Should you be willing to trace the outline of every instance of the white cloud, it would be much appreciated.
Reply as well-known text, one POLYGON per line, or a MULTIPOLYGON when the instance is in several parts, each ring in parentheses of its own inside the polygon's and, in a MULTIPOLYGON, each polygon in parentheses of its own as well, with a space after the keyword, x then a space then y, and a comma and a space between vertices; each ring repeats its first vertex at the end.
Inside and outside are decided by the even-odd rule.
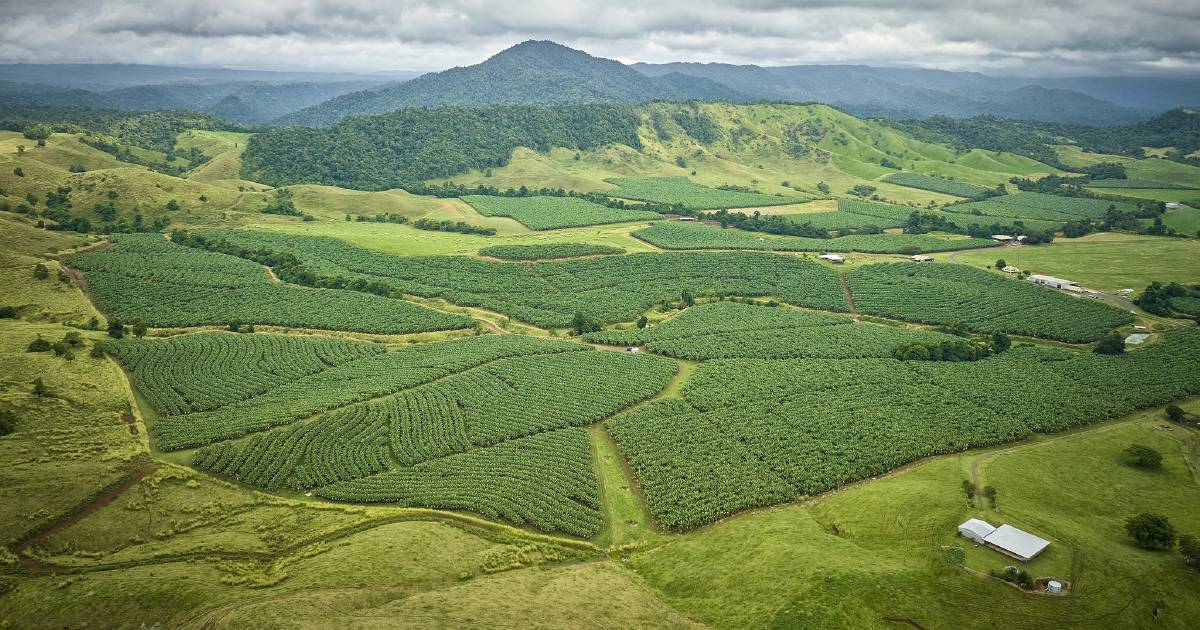
POLYGON ((105 61, 357 70, 433 69, 472 64, 526 38, 548 39, 627 62, 708 61, 770 65, 805 63, 858 63, 1022 73, 1200 72, 1200 3, 1158 0, 1136 2, 1064 0, 1047 7, 1043 1, 917 0, 901 3, 878 0, 813 1, 623 0, 599 2, 584 0, 487 1, 483 0, 174 0, 95 0, 83 4, 74 0, 0 0, 0 61, 69 62, 105 61))

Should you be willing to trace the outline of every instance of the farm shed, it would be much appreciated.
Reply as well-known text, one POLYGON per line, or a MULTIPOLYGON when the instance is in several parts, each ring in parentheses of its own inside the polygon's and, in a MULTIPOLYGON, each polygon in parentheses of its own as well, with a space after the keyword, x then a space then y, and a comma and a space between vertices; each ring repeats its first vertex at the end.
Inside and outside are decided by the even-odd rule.
POLYGON ((1127 336, 1124 341, 1128 345, 1139 345, 1145 342, 1149 335, 1148 333, 1135 333, 1127 336))
POLYGON ((822 254, 817 257, 820 259, 826 260, 832 263, 836 264, 840 264, 844 263, 844 259, 842 256, 835 254, 822 254))
POLYGON ((677 220, 679 221, 692 222, 698 220, 694 217, 688 216, 679 216, 677 220))
POLYGON ((978 519, 972 518, 963 523, 958 526, 958 533, 962 536, 971 540, 977 543, 984 543, 985 538, 990 534, 994 532, 996 528, 985 521, 978 519))
POLYGON ((1034 274, 1029 276, 1029 281, 1033 283, 1058 289, 1062 289, 1078 291, 1079 289, 1076 282, 1045 275, 1034 274))
POLYGON ((1011 557, 1027 562, 1041 553, 1051 543, 1041 538, 1007 524, 1003 524, 984 538, 983 542, 987 545, 994 548, 1011 557))
POLYGON ((1015 237, 1008 235, 1001 235, 998 234, 989 236, 991 239, 999 242, 1006 243, 1013 241, 1015 237))
POLYGON ((1169 209, 1173 209, 1181 207, 1180 206, 1180 204, 1175 202, 1168 202, 1165 204, 1165 208, 1169 209))
POLYGON ((912 261, 917 262, 929 262, 934 260, 933 256, 925 255, 914 255, 910 257, 912 261))

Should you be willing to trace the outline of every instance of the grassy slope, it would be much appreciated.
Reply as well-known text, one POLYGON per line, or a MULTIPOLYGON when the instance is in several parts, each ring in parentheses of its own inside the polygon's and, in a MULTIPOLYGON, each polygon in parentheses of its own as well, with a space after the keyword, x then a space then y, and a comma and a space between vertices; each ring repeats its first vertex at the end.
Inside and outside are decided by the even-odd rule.
POLYGON ((1056 172, 1050 167, 1018 156, 980 151, 957 153, 949 147, 922 143, 881 125, 864 121, 822 105, 811 106, 767 104, 741 106, 721 103, 705 103, 696 106, 724 129, 724 138, 708 146, 699 144, 675 127, 667 140, 660 139, 652 128, 650 110, 657 109, 665 120, 685 105, 659 104, 648 105, 639 134, 644 147, 640 153, 626 147, 613 147, 581 152, 577 162, 574 151, 558 149, 542 154, 522 148, 514 151, 510 165, 492 170, 490 179, 478 170, 449 179, 462 183, 491 185, 503 188, 523 185, 573 188, 579 190, 601 190, 609 188, 604 178, 631 175, 683 175, 708 186, 732 183, 751 186, 769 194, 781 193, 801 198, 824 195, 815 188, 823 180, 837 196, 857 184, 875 185, 879 194, 891 201, 921 205, 952 202, 955 197, 875 181, 894 170, 878 166, 881 159, 888 159, 909 171, 947 176, 990 187, 1017 175, 1032 175, 1056 172), (821 139, 809 145, 830 153, 831 159, 789 158, 782 149, 786 128, 804 124, 815 125, 825 132, 821 139), (745 141, 735 144, 730 138, 730 131, 740 128, 748 130, 745 141), (676 157, 684 158, 687 167, 678 167, 676 157))
POLYGON ((1070 279, 1107 292, 1114 292, 1122 288, 1142 289, 1153 280, 1188 282, 1200 281, 1200 242, 1195 240, 1110 233, 1100 233, 1076 239, 1059 238, 1049 245, 966 253, 952 257, 957 262, 981 266, 992 265, 999 258, 1024 270, 1070 279))
MULTIPOLYGON (((1127 542, 1120 525, 1126 516, 1148 508, 1164 512, 1179 526, 1193 529, 1200 512, 1200 489, 1184 461, 1185 448, 1196 449, 1196 433, 1159 431, 1158 413, 1074 434, 1054 436, 997 451, 974 452, 924 462, 881 480, 851 487, 803 506, 788 506, 736 517, 635 558, 634 567, 673 604, 698 620, 720 627, 895 627, 884 619, 907 619, 927 627, 1046 627, 1098 623, 1115 628, 1149 626, 1154 600, 1161 592, 1170 606, 1159 623, 1165 627, 1187 627, 1200 613, 1200 604, 1187 594, 1200 587, 1200 574, 1187 570, 1176 552, 1143 552, 1127 542), (966 543, 954 535, 955 525, 972 516, 1023 526, 1053 541, 1050 549, 1027 567, 1033 575, 1066 578, 1076 586, 1069 598, 1027 595, 989 577, 940 562, 938 545, 966 543), (1134 441, 1161 449, 1167 461, 1162 472, 1148 473, 1127 466, 1122 449, 1134 441), (959 484, 973 472, 998 490, 999 511, 966 505, 959 484)), ((970 553, 968 565, 976 569, 1001 568, 1013 561, 995 552, 981 548, 970 553)))
POLYGON ((1069 166, 1086 166, 1104 162, 1117 163, 1124 165, 1129 179, 1135 180, 1161 182, 1171 184, 1195 186, 1200 180, 1200 167, 1180 163, 1162 159, 1150 159, 1138 160, 1126 157, 1103 154, 1087 153, 1073 146, 1061 146, 1057 148, 1058 158, 1069 166))

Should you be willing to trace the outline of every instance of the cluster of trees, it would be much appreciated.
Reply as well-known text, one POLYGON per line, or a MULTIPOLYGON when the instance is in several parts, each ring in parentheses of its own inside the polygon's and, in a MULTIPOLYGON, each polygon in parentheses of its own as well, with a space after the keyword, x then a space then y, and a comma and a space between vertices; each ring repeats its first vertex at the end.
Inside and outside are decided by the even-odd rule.
POLYGON ((447 220, 441 220, 422 218, 412 223, 412 226, 418 229, 432 231, 456 232, 457 233, 491 236, 496 234, 496 230, 492 228, 476 226, 460 221, 456 222, 447 220))
POLYGON ((1200 288, 1194 287, 1190 288, 1175 282, 1164 284, 1158 281, 1154 281, 1133 301, 1137 306, 1150 313, 1165 317, 1179 317, 1193 314, 1181 314, 1172 304, 1172 299, 1189 297, 1200 298, 1200 288))
POLYGON ((970 339, 948 340, 937 342, 913 342, 899 347, 892 351, 892 357, 902 361, 976 361, 1002 352, 1011 347, 1011 340, 1006 334, 996 333, 988 339, 970 339))
POLYGON ((1008 223, 979 224, 973 223, 963 226, 943 214, 925 213, 914 211, 909 217, 904 227, 904 232, 910 234, 924 234, 934 231, 968 235, 975 238, 988 238, 994 234, 1011 234, 1025 236, 1024 243, 1030 245, 1052 243, 1054 236, 1052 232, 1028 227, 1019 219, 1008 223))
POLYGON ((828 239, 831 235, 828 229, 813 226, 811 222, 797 222, 778 215, 772 215, 764 216, 757 212, 752 215, 748 215, 742 212, 733 212, 723 209, 715 212, 706 214, 705 218, 717 221, 723 227, 733 227, 744 230, 773 234, 828 239))
POLYGON ((411 186, 425 180, 446 177, 473 169, 486 169, 505 165, 515 147, 527 147, 543 151, 556 147, 583 149, 617 143, 641 148, 637 133, 640 119, 630 106, 617 104, 591 104, 554 107, 536 106, 505 106, 406 108, 379 115, 349 118, 328 128, 277 127, 255 136, 249 143, 243 157, 243 175, 250 179, 278 186, 299 183, 319 183, 359 189, 374 190, 411 186))
POLYGON ((128 111, 72 107, 0 105, 0 129, 21 132, 29 139, 43 140, 53 133, 72 133, 87 134, 123 145, 130 145, 169 154, 174 151, 178 134, 189 129, 237 131, 253 131, 251 127, 230 123, 207 114, 187 111, 128 111))
POLYGON ((278 188, 276 192, 274 199, 270 200, 261 210, 262 213, 267 214, 302 217, 307 221, 315 220, 312 216, 300 211, 294 204, 292 192, 285 188, 278 188))
POLYGON ((1103 219, 1096 221, 1086 218, 1064 223, 1063 234, 1071 239, 1097 231, 1121 231, 1151 235, 1172 236, 1187 236, 1178 233, 1175 229, 1164 227, 1161 216, 1165 211, 1165 205, 1161 202, 1140 202, 1133 211, 1118 209, 1114 203, 1110 205, 1103 219), (1150 225, 1142 225, 1142 219, 1154 219, 1150 225))
POLYGON ((1085 172, 1059 162, 1054 146, 1062 143, 1062 138, 1070 138, 1081 148, 1088 152, 1123 155, 1141 159, 1146 157, 1144 147, 1174 148, 1166 154, 1167 159, 1200 165, 1200 159, 1188 156, 1200 149, 1200 117, 1184 109, 1176 109, 1152 119, 1128 125, 1096 127, 1070 124, 1006 119, 994 116, 985 116, 966 119, 938 117, 889 123, 921 140, 950 144, 960 150, 975 148, 1013 153, 1031 158, 1066 171, 1085 172))
POLYGON ((53 351, 55 356, 59 356, 69 361, 75 359, 75 350, 83 347, 84 339, 79 331, 68 331, 62 340, 52 343, 39 335, 27 345, 26 352, 31 353, 40 353, 53 351))

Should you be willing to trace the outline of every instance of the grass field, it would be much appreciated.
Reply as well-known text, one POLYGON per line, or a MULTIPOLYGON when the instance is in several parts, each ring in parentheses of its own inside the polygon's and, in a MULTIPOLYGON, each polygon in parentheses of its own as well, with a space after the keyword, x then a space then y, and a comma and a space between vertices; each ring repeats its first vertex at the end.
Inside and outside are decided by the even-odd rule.
POLYGON ((1086 286, 1111 293, 1127 287, 1140 290, 1153 281, 1195 282, 1200 276, 1200 240, 1108 233, 1100 233, 1076 239, 1059 238, 1047 246, 1008 248, 996 251, 963 253, 951 256, 954 261, 984 267, 993 265, 999 257, 1023 270, 1074 280, 1086 286))

